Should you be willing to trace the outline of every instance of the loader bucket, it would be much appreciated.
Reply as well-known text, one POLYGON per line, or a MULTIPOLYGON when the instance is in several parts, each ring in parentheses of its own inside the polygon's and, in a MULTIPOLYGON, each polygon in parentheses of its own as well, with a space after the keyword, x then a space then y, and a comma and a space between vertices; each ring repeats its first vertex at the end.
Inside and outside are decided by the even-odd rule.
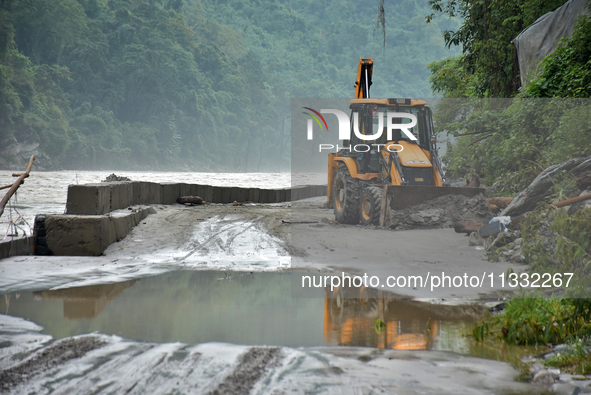
POLYGON ((421 203, 422 202, 446 195, 461 195, 467 197, 472 197, 480 193, 485 194, 486 188, 460 187, 455 187, 447 186, 443 187, 431 186, 414 186, 412 185, 398 186, 388 185, 388 195, 392 196, 391 203, 391 209, 398 210, 421 203))

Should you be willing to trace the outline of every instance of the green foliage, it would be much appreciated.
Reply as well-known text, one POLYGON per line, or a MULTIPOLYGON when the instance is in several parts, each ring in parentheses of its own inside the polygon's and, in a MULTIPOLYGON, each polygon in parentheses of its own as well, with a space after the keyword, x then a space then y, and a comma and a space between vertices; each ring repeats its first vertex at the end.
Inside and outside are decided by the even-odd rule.
POLYGON ((546 299, 516 298, 510 300, 502 313, 493 317, 490 317, 475 325, 472 333, 476 341, 495 340, 501 340, 509 344, 524 345, 532 345, 559 344, 588 337, 591 333, 591 301, 587 299, 546 299))
POLYGON ((461 55, 456 57, 450 57, 428 64, 428 68, 432 74, 429 78, 429 82, 434 93, 447 98, 461 98, 478 97, 478 93, 476 90, 478 85, 475 81, 477 80, 477 75, 468 73, 463 67, 461 55))
POLYGON ((583 338, 570 343, 572 343, 569 349, 561 353, 557 353, 544 363, 545 365, 556 368, 560 368, 562 372, 573 374, 591 374, 591 354, 587 342, 583 342, 583 338))
MULTIPOLYGON (((425 0, 405 0, 389 12, 384 29, 386 47, 372 37, 377 9, 351 0, 328 3, 289 0, 262 3, 234 0, 229 2, 182 0, 167 1, 79 0, 6 0, 0 3, 0 142, 37 143, 44 159, 37 162, 39 166, 89 169, 127 167, 154 169, 172 168, 233 171, 288 170, 290 163, 289 140, 290 97, 351 97, 358 57, 372 56, 377 61, 372 95, 377 96, 429 96, 427 63, 447 55, 440 33, 457 25, 454 20, 428 25, 420 22, 429 8, 425 0)), ((0 157, 0 167, 8 159, 0 157)))
POLYGON ((516 50, 512 41, 522 30, 544 14, 554 10, 566 2, 566 0, 502 0, 492 1, 470 0, 429 0, 433 13, 426 18, 428 23, 433 20, 435 13, 460 18, 464 23, 456 30, 449 30, 444 33, 445 42, 448 46, 455 45, 461 45, 463 50, 460 67, 463 74, 474 75, 470 89, 477 97, 511 97, 515 95, 520 86, 519 71, 516 50))
POLYGON ((591 231, 591 209, 586 208, 578 211, 570 215, 562 210, 553 209, 530 214, 521 228, 522 232, 522 250, 527 262, 530 263, 532 273, 574 273, 573 280, 569 287, 573 292, 577 292, 577 287, 582 287, 584 291, 588 289, 591 276, 591 244, 589 238, 591 231))
POLYGON ((448 177, 463 178, 474 172, 481 175, 487 186, 496 184, 502 187, 497 192, 512 194, 522 190, 546 167, 576 157, 591 155, 591 126, 589 114, 591 110, 588 102, 572 99, 466 99, 462 100, 444 99, 438 105, 435 115, 438 128, 455 137, 455 144, 449 147, 443 160, 447 167, 448 177))
POLYGON ((591 16, 581 15, 574 29, 572 39, 566 38, 555 51, 546 57, 542 64, 542 72, 540 76, 531 82, 524 93, 525 97, 564 97, 587 98, 591 96, 591 16))

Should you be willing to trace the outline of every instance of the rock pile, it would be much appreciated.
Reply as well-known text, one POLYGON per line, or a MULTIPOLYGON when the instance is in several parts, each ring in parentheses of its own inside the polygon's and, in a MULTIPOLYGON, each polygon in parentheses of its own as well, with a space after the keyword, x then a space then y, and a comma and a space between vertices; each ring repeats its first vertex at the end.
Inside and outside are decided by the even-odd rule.
POLYGON ((467 197, 459 195, 446 195, 400 210, 391 210, 387 223, 389 227, 397 230, 416 229, 449 228, 454 226, 454 222, 459 221, 472 221, 476 222, 487 223, 493 216, 486 198, 483 194, 479 194, 473 197, 467 197))
POLYGON ((130 178, 122 176, 118 176, 113 173, 112 174, 108 176, 103 180, 100 182, 115 182, 128 181, 132 181, 130 178))

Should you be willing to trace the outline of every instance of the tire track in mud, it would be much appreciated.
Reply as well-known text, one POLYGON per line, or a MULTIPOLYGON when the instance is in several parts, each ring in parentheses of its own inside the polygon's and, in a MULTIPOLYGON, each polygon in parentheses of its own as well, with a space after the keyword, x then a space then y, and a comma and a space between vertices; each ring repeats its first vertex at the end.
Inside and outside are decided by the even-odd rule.
MULTIPOLYGON (((243 222, 233 223, 218 230, 214 228, 215 223, 208 223, 209 226, 209 230, 214 232, 213 235, 209 236, 205 241, 201 243, 194 239, 190 244, 196 248, 184 256, 175 259, 182 261, 203 250, 212 243, 217 245, 221 251, 228 253, 228 254, 232 252, 231 247, 232 241, 239 235, 243 233, 255 225, 254 223, 243 222), (228 237, 224 243, 221 236, 228 234, 228 237), (237 233, 232 231, 238 229, 237 233)), ((214 220, 219 217, 215 217, 211 219, 214 220)))
POLYGON ((208 393, 208 395, 240 395, 249 394, 251 390, 258 381, 272 368, 277 366, 283 358, 280 347, 252 347, 240 357, 238 364, 233 371, 218 385, 216 389, 208 393))
POLYGON ((98 348, 104 347, 107 343, 96 336, 82 336, 58 341, 43 349, 37 352, 23 362, 0 372, 0 392, 4 392, 34 376, 38 375, 53 368, 64 364, 73 359, 81 358, 89 352, 98 348))
POLYGON ((188 244, 189 252, 173 259, 178 262, 182 262, 195 255, 201 256, 215 254, 220 254, 227 256, 243 257, 245 252, 258 254, 267 250, 274 255, 287 255, 283 241, 269 234, 261 222, 264 216, 258 216, 246 219, 238 215, 228 215, 224 217, 216 216, 196 226, 194 236, 188 244), (245 247, 249 250, 239 251, 245 247))

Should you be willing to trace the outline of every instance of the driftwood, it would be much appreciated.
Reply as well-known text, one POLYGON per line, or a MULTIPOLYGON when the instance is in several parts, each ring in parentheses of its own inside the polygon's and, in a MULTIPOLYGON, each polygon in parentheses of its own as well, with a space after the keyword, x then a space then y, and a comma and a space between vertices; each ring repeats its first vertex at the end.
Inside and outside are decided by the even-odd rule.
POLYGON ((587 172, 580 178, 576 180, 576 184, 579 190, 584 190, 590 187, 591 187, 591 172, 587 172))
POLYGON ((591 199, 591 194, 588 194, 580 196, 554 203, 548 205, 549 208, 556 207, 561 207, 576 203, 590 199, 591 199))
POLYGON ((22 183, 23 183, 25 178, 29 176, 35 157, 31 156, 27 169, 24 173, 21 174, 14 184, 10 188, 4 197, 0 202, 0 216, 2 216, 5 207, 7 203, 12 196, 17 190, 22 183))
POLYGON ((507 207, 513 199, 513 197, 492 197, 487 199, 487 200, 490 205, 494 205, 501 209, 503 209, 507 207))
POLYGON ((180 197, 177 199, 177 203, 182 204, 201 205, 206 203, 201 197, 197 196, 182 196, 184 197, 180 197))
POLYGON ((483 225, 482 223, 471 221, 458 221, 454 222, 454 229, 456 233, 465 233, 469 234, 473 232, 478 232, 478 231, 483 225))

